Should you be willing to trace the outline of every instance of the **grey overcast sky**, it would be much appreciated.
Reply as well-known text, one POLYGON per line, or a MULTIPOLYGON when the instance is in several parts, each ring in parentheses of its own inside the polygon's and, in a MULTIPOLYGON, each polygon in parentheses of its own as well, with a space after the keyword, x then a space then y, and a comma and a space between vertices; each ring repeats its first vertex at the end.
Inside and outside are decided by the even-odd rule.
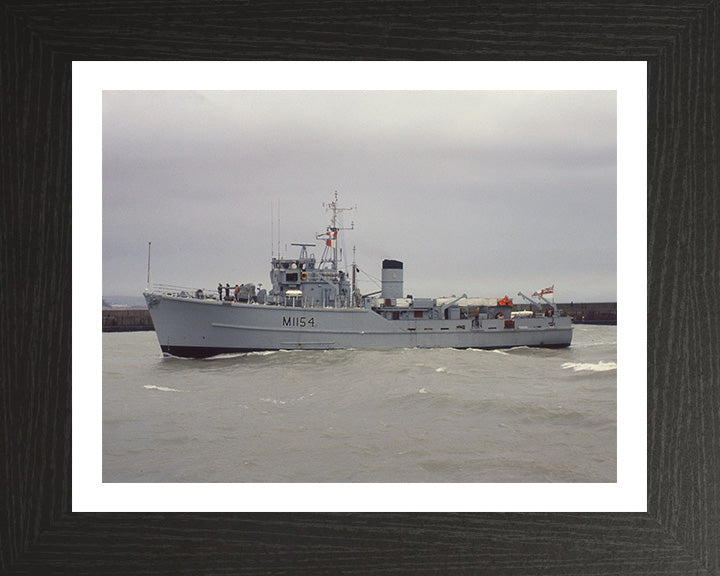
POLYGON ((344 218, 356 226, 340 243, 349 262, 356 245, 361 292, 372 292, 378 288, 364 273, 379 279, 382 258, 404 261, 405 292, 420 297, 459 295, 502 297, 555 285, 557 301, 616 301, 617 232, 616 227, 616 93, 612 91, 485 92, 407 91, 209 91, 105 91, 103 95, 103 295, 139 296, 146 284, 148 241, 152 241, 152 282, 212 289, 220 282, 268 284, 271 249, 278 245, 277 209, 279 205, 279 243, 284 256, 297 254, 291 242, 314 242, 330 220, 324 206, 337 190, 340 206, 358 206, 344 218))

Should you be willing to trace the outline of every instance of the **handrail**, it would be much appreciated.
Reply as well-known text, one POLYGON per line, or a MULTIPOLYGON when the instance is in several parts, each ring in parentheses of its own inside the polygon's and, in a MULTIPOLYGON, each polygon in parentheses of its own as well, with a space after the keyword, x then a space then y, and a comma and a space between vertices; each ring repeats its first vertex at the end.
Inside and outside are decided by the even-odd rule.
POLYGON ((182 297, 184 293, 189 297, 195 297, 196 292, 201 291, 204 299, 218 299, 217 289, 211 290, 205 288, 201 288, 184 286, 180 286, 168 284, 152 284, 152 291, 158 291, 162 293, 182 297))

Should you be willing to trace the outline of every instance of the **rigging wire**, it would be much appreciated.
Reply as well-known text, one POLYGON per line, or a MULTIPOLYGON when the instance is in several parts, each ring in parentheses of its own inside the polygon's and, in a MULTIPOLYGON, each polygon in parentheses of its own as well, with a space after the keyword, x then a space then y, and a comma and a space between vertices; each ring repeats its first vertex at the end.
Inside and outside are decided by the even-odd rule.
POLYGON ((357 271, 365 275, 379 287, 383 287, 382 286, 381 280, 378 279, 369 274, 363 270, 357 267, 357 271))

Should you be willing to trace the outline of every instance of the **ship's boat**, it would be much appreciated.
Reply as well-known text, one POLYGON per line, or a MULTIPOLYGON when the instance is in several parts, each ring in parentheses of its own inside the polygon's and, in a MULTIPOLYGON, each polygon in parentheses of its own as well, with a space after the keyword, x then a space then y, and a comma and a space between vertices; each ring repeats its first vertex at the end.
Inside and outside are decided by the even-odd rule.
POLYGON ((274 350, 323 349, 453 348, 564 347, 571 345, 573 327, 570 317, 559 314, 554 304, 544 297, 551 289, 534 293, 538 301, 519 293, 534 306, 534 311, 514 315, 511 298, 469 298, 465 295, 449 298, 414 298, 403 294, 403 262, 389 259, 382 261, 381 291, 363 296, 357 291, 355 283, 356 266, 354 261, 350 276, 338 266, 338 233, 344 230, 338 222, 337 194, 329 206, 332 217, 325 233, 317 237, 323 241, 323 253, 319 262, 308 250, 313 244, 292 244, 300 250, 297 258, 273 257, 271 261, 271 290, 257 290, 253 284, 219 285, 217 294, 206 291, 159 286, 147 289, 144 293, 162 352, 167 355, 201 358, 228 353, 274 350))

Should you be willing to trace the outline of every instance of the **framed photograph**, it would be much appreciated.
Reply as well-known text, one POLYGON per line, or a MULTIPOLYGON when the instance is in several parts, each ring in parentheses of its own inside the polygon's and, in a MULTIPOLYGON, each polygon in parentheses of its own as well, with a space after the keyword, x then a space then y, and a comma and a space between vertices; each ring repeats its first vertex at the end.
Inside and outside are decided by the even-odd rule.
MULTIPOLYGON (((404 8, 362 4, 333 8, 322 5, 277 12, 261 6, 239 8, 176 6, 170 16, 158 5, 131 4, 120 11, 108 6, 91 9, 61 3, 42 8, 12 2, 0 12, 3 78, 13 79, 0 94, 3 139, 2 186, 9 192, 3 212, 3 425, 2 473, 4 521, 0 527, 0 570, 9 573, 174 573, 311 572, 363 572, 380 569, 406 573, 464 571, 518 574, 716 573, 720 566, 715 521, 720 506, 711 489, 717 478, 717 344, 710 318, 716 222, 713 195, 720 182, 710 159, 717 155, 717 122, 712 87, 718 83, 711 52, 719 21, 717 2, 669 8, 655 5, 554 7, 545 10, 523 5, 433 9, 423 3, 404 8), (78 350, 76 329, 94 325, 99 334, 100 257, 77 258, 78 243, 96 241, 80 234, 85 214, 72 193, 80 178, 98 182, 97 166, 76 152, 75 67, 93 59, 107 63, 143 59, 127 68, 152 77, 158 60, 444 60, 447 66, 472 66, 472 61, 577 61, 594 70, 607 61, 647 63, 647 221, 618 204, 618 227, 647 236, 647 290, 629 291, 618 321, 647 327, 647 351, 635 351, 647 363, 647 418, 619 399, 617 421, 646 423, 647 434, 638 445, 618 430, 618 459, 624 442, 646 450, 631 459, 646 461, 642 486, 629 483, 630 500, 605 507, 575 487, 564 484, 553 496, 570 504, 543 503, 549 492, 506 494, 508 501, 496 505, 465 505, 469 499, 491 503, 497 494, 480 484, 452 485, 453 496, 438 483, 375 486, 369 492, 298 485, 288 493, 276 486, 208 485, 220 501, 192 504, 180 483, 155 482, 147 496, 103 482, 100 461, 88 471, 74 465, 87 446, 97 454, 104 432, 97 418, 79 433, 76 425, 85 418, 82 393, 97 399, 102 386, 74 388, 74 380, 102 357, 99 339, 88 339, 87 349, 78 350), (89 500, 98 477, 107 503, 97 508, 74 504, 89 500), (78 271, 91 269, 87 286, 77 286, 78 271), (372 502, 384 490, 391 504, 372 502)), ((620 130, 627 118, 618 114, 618 159, 628 142, 620 130)), ((618 365, 635 361, 618 342, 618 365)), ((619 472, 618 481, 598 488, 617 492, 624 482, 619 472)), ((99 245, 79 254, 99 254, 99 245)), ((103 89, 126 90, 119 82, 103 89)), ((619 256, 631 246, 618 243, 619 256)))
MULTIPOLYGON (((74 63, 74 151, 84 168, 74 183, 74 200, 87 214, 74 229, 79 236, 98 240, 75 245, 76 287, 98 282, 85 271, 103 268, 102 296, 145 294, 157 333, 103 334, 102 374, 98 362, 88 362, 74 378, 74 475, 82 484, 72 500, 75 511, 183 511, 190 502, 196 511, 636 511, 645 510, 645 426, 642 417, 617 422, 617 414, 644 413, 644 323, 570 327, 569 302, 627 301, 644 282, 645 238, 624 214, 645 215, 645 63, 391 63, 74 63), (334 301, 329 281, 344 253, 358 262, 356 283, 372 295, 383 277, 381 293, 363 298, 359 306, 334 301), (265 280, 272 252, 272 284, 253 301, 235 301, 229 283, 202 285, 203 279, 241 269, 243 276, 265 280), (321 193, 332 182, 344 182, 353 191, 356 208, 321 193), (195 343, 187 321, 179 331, 168 307, 183 306, 201 331, 195 343), (155 238, 153 276, 165 284, 146 286, 145 238, 155 238), (179 483, 180 509, 158 491, 158 483, 179 483), (158 345, 166 355, 210 356, 204 363, 159 358, 158 345), (102 404, 102 482, 98 476, 99 436, 94 433, 102 404), (566 286, 559 304, 552 287, 517 290, 536 282, 566 286), (618 342, 633 342, 631 349, 617 370, 618 342), (507 283, 512 297, 529 308, 512 314, 507 283), (292 294, 303 288, 295 303, 281 290, 286 277, 292 294), (304 283, 294 270, 308 266, 304 283)), ((82 336, 93 332, 80 315, 75 322, 75 349, 93 348, 82 336)))

